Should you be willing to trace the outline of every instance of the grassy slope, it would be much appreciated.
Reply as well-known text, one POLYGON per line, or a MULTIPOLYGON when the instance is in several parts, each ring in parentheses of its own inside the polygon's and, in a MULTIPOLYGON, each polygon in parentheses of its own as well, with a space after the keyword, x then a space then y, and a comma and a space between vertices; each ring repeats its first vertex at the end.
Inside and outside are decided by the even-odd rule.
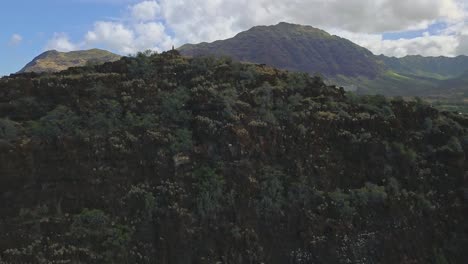
POLYGON ((60 71, 65 70, 71 67, 85 66, 87 63, 96 64, 100 64, 106 62, 116 61, 121 57, 108 51, 97 49, 90 49, 92 50, 78 51, 66 52, 48 51, 42 54, 37 57, 31 62, 26 65, 20 72, 56 72, 60 71))

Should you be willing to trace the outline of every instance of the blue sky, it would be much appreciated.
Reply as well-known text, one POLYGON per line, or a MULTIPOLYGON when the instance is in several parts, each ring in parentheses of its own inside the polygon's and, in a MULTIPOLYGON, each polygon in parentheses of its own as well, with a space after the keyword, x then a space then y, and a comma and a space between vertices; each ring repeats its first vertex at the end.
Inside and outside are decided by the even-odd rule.
POLYGON ((381 0, 377 1, 357 0, 297 0, 292 3, 282 0, 102 0, 5 0, 2 4, 0 19, 2 27, 0 38, 0 76, 17 71, 36 56, 48 49, 66 51, 98 47, 124 55, 141 50, 151 49, 160 51, 189 42, 194 43, 228 38, 255 25, 271 25, 282 21, 315 26, 349 39, 369 49, 375 53, 401 57, 410 54, 455 56, 468 53, 467 0, 381 0))
POLYGON ((65 32, 72 38, 78 38, 86 32, 93 25, 94 21, 119 16, 123 9, 128 3, 123 2, 103 1, 54 0, 16 0, 2 2, 2 10, 0 18, 0 25, 3 25, 0 37, 0 42, 3 46, 0 50, 0 75, 6 74, 17 71, 34 57, 43 52, 46 47, 48 40, 53 36, 55 32, 65 32), (22 41, 17 46, 9 42, 14 34, 18 34, 22 37, 22 41))

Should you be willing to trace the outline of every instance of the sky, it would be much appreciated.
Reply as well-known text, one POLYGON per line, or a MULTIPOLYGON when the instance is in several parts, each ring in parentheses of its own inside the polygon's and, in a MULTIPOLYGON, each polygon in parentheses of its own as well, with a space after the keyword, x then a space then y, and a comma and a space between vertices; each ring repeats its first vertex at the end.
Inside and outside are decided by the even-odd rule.
POLYGON ((3 0, 0 11, 0 76, 16 72, 36 56, 47 50, 69 51, 96 48, 101 48, 123 55, 127 55, 149 49, 161 51, 187 43, 209 42, 232 37, 236 34, 257 25, 272 25, 281 22, 287 22, 312 26, 323 29, 332 34, 346 38, 370 50, 375 54, 400 57, 408 55, 439 56, 447 56, 468 55, 468 0, 268 0, 64 0, 3 0))

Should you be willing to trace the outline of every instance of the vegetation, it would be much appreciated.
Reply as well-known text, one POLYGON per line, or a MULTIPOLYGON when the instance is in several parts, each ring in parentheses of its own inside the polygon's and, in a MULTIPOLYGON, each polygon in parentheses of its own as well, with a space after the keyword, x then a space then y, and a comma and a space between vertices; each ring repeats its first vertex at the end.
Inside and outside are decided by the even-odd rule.
POLYGON ((45 52, 35 58, 22 69, 19 71, 20 73, 29 72, 56 72, 65 70, 71 67, 88 66, 98 65, 107 62, 115 61, 120 59, 120 56, 104 50, 94 49, 89 50, 66 52, 60 52, 53 50, 45 52))
POLYGON ((468 116, 456 113, 438 111, 423 101, 379 96, 359 96, 325 84, 321 78, 299 73, 291 73, 260 65, 238 63, 228 58, 197 57, 191 58, 181 57, 176 50, 160 54, 145 53, 123 58, 115 62, 70 69, 57 73, 24 73, 0 79, 0 263, 465 263, 468 244, 466 213, 468 166, 468 116))

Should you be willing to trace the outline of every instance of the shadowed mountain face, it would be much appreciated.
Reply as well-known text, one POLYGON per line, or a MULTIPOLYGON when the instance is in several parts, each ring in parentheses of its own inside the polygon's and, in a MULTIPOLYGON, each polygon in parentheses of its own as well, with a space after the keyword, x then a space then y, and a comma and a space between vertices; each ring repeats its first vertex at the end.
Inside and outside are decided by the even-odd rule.
POLYGON ((353 77, 362 76, 373 78, 383 71, 383 66, 370 51, 357 45, 346 39, 331 35, 324 31, 308 26, 303 26, 285 23, 281 23, 274 26, 259 26, 241 33, 230 39, 208 43, 203 43, 196 45, 188 44, 178 48, 183 55, 195 56, 206 55, 226 55, 238 60, 256 63, 262 63, 285 69, 306 72, 312 74, 318 73, 328 76, 334 76, 340 74, 353 77))
POLYGON ((71 67, 76 67, 88 65, 99 64, 115 61, 121 58, 121 56, 112 53, 108 51, 97 49, 93 49, 89 50, 66 52, 60 52, 53 50, 45 52, 35 58, 22 69, 18 73, 31 72, 56 72, 60 71, 65 70, 71 67))

